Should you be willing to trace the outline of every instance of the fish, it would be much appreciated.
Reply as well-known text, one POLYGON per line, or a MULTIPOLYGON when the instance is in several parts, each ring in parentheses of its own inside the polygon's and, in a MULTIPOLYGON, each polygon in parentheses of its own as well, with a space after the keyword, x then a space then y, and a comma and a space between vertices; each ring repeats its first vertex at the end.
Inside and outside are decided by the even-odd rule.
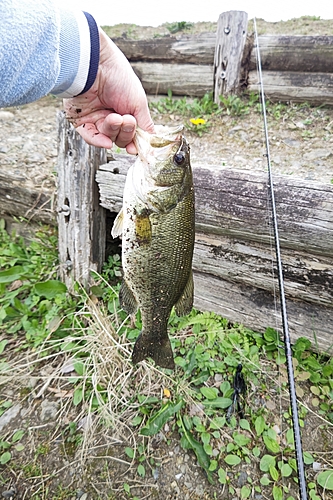
POLYGON ((134 140, 138 153, 136 160, 127 173, 123 197, 123 206, 116 218, 112 230, 112 237, 122 236, 122 259, 123 277, 119 295, 120 305, 130 315, 134 315, 139 308, 141 312, 142 329, 133 348, 132 362, 136 364, 151 357, 159 367, 170 369, 175 367, 173 353, 167 329, 170 314, 173 307, 178 316, 188 315, 192 309, 194 292, 192 264, 195 234, 195 204, 192 169, 190 162, 190 147, 183 133, 183 125, 172 127, 159 125, 155 127, 155 133, 151 134, 137 128, 134 140))

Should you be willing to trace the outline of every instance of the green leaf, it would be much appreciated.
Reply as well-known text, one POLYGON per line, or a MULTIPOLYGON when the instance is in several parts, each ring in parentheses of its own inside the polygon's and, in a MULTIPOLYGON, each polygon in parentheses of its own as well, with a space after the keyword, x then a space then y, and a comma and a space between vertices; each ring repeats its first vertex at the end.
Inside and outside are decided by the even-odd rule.
POLYGON ((34 290, 37 295, 44 297, 48 299, 54 299, 57 295, 64 294, 67 290, 67 288, 65 284, 60 281, 56 280, 48 280, 48 281, 36 283, 34 286, 34 290))
POLYGON ((14 447, 17 452, 18 450, 18 452, 23 450, 25 447, 24 445, 19 443, 20 444, 15 445, 15 447, 14 447))
POLYGON ((241 499, 245 499, 249 498, 251 494, 251 490, 248 486, 244 485, 241 489, 241 499))
POLYGON ((126 447, 125 450, 126 455, 130 458, 133 459, 135 453, 133 448, 129 447, 126 447))
POLYGON ((10 283, 19 279, 25 274, 25 269, 21 266, 14 266, 6 270, 0 271, 0 283, 10 283))
POLYGON ((255 457, 259 457, 260 455, 260 449, 258 447, 254 447, 252 450, 252 452, 255 457))
POLYGON ((229 391, 231 387, 229 382, 228 381, 224 381, 220 386, 220 390, 223 395, 224 395, 229 391))
POLYGON ((232 466, 237 465, 241 462, 241 461, 240 457, 236 455, 230 454, 231 455, 227 455, 224 459, 227 464, 232 466))
POLYGON ((11 440, 13 443, 18 441, 22 438, 24 434, 24 430, 19 430, 17 431, 16 431, 11 439, 11 440))
POLYGON ((8 342, 7 340, 4 340, 0 341, 0 354, 2 354, 8 342))
POLYGON ((140 424, 142 421, 143 417, 140 415, 135 416, 132 420, 131 423, 132 426, 136 426, 140 424))
POLYGON ((250 431, 250 426, 249 422, 245 419, 240 419, 239 424, 242 429, 250 431))
POLYGON ((199 465, 206 471, 209 482, 213 483, 211 474, 209 470, 210 464, 210 459, 203 447, 199 442, 195 440, 191 433, 187 430, 184 423, 182 418, 180 414, 180 421, 183 433, 182 439, 182 443, 185 444, 185 448, 193 450, 197 458, 199 465))
POLYGON ((292 469, 289 464, 286 463, 282 465, 281 469, 281 473, 282 477, 289 477, 292 473, 292 469))
POLYGON ((176 404, 171 403, 173 402, 169 402, 164 406, 154 415, 148 421, 146 425, 141 429, 140 434, 144 436, 151 436, 157 434, 166 422, 172 417, 181 409, 184 404, 184 401, 180 401, 176 404))
POLYGON ((200 388, 200 392, 204 395, 203 396, 209 400, 214 400, 216 399, 218 395, 218 391, 216 388, 206 387, 205 386, 200 388))
POLYGON ((11 453, 9 452, 4 452, 0 457, 0 464, 4 465, 5 464, 9 462, 11 458, 11 453))
POLYGON ((76 406, 82 402, 83 398, 83 390, 82 388, 78 388, 76 389, 75 389, 73 397, 73 404, 76 406))
POLYGON ((265 421, 262 415, 261 415, 257 417, 255 421, 255 428, 257 436, 260 436, 263 432, 264 431, 266 426, 265 421))
POLYGON ((279 453, 280 449, 280 447, 277 441, 276 441, 267 435, 264 435, 263 438, 265 444, 267 449, 271 452, 274 453, 279 453))
POLYGON ((221 468, 219 468, 218 473, 218 479, 221 484, 226 484, 227 482, 227 474, 225 470, 221 468))
POLYGON ((207 400, 204 400, 200 403, 202 404, 207 408, 219 408, 224 409, 228 408, 231 404, 232 402, 230 398, 217 397, 216 399, 211 401, 207 400))
POLYGON ((275 457, 266 454, 266 455, 263 456, 260 461, 260 470, 264 472, 268 472, 270 467, 273 466, 275 466, 276 461, 275 457))
POLYGON ((221 417, 214 417, 210 424, 210 429, 219 429, 223 428, 226 422, 226 420, 225 416, 221 417))
POLYGON ((209 471, 215 471, 217 468, 218 464, 217 460, 211 460, 209 468, 209 471))
POLYGON ((141 464, 139 464, 137 470, 138 474, 142 477, 145 477, 145 467, 141 464))
POLYGON ((271 482, 267 475, 265 475, 260 479, 260 483, 264 486, 266 486, 270 484, 271 482))
POLYGON ((323 488, 327 490, 333 490, 333 470, 325 470, 327 471, 320 472, 317 478, 317 481, 319 485, 323 488))
POLYGON ((235 443, 240 447, 246 446, 249 442, 250 440, 251 439, 243 434, 239 433, 234 433, 233 436, 235 443))
POLYGON ((281 487, 274 485, 272 490, 273 498, 275 500, 283 500, 283 492, 281 487))
POLYGON ((303 459, 305 464, 307 465, 311 465, 314 461, 314 459, 310 452, 304 452, 303 455, 303 459))
POLYGON ((79 376, 83 376, 84 372, 85 372, 85 368, 84 363, 80 361, 76 361, 73 365, 75 371, 79 376))
POLYGON ((269 472, 273 480, 276 481, 279 479, 279 473, 275 466, 273 465, 272 464, 269 468, 269 472))
POLYGON ((129 494, 130 492, 130 487, 128 483, 124 483, 123 487, 125 492, 129 494))

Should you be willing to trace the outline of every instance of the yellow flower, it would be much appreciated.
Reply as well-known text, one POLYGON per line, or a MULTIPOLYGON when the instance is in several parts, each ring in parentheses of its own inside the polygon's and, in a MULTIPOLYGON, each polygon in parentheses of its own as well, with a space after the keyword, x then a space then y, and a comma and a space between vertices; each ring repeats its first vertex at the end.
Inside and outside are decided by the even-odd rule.
POLYGON ((202 125, 206 124, 206 120, 205 120, 201 118, 195 118, 197 119, 191 118, 190 121, 192 124, 197 125, 202 125))
POLYGON ((170 393, 169 389, 165 388, 163 389, 163 393, 166 398, 170 398, 171 397, 171 393, 170 393))

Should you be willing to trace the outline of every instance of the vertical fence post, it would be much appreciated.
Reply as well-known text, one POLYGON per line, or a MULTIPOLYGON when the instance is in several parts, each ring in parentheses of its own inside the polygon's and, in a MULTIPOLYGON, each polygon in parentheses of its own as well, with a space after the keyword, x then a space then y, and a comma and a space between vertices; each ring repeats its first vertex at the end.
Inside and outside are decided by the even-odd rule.
POLYGON ((60 277, 67 286, 69 290, 73 290, 73 284, 77 281, 87 289, 89 288, 91 270, 100 270, 105 258, 105 243, 106 239, 105 220, 105 209, 99 206, 99 192, 95 177, 96 171, 100 164, 106 163, 106 150, 90 146, 84 141, 65 117, 64 113, 58 113, 59 135, 59 146, 57 171, 58 177, 58 188, 57 201, 59 241, 60 277))
POLYGON ((231 93, 237 93, 239 89, 241 69, 241 65, 246 38, 248 18, 248 13, 241 11, 230 11, 220 14, 218 22, 214 61, 214 100, 218 105, 220 95, 227 95, 231 93))

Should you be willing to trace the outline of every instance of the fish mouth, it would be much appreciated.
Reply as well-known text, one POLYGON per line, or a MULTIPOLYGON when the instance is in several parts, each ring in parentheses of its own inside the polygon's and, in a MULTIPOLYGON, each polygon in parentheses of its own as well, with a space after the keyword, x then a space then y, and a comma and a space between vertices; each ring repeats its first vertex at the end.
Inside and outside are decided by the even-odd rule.
POLYGON ((160 160, 166 159, 169 155, 172 148, 176 143, 182 143, 182 133, 185 127, 181 124, 173 127, 167 126, 155 126, 156 133, 151 134, 137 127, 133 141, 137 149, 139 158, 144 161, 152 154, 160 160))

